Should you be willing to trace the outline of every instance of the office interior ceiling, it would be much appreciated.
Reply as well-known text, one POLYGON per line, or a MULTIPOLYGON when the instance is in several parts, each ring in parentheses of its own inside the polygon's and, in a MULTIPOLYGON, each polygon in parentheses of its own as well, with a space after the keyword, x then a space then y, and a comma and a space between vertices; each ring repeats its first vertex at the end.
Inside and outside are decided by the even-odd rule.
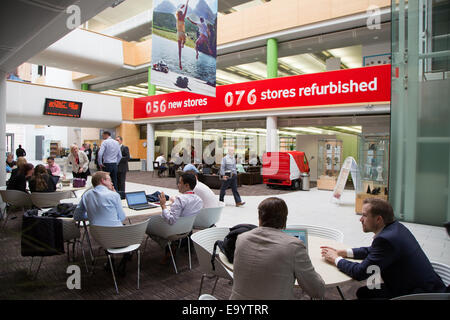
POLYGON ((112 4, 115 0, 100 0, 96 1, 88 0, 30 0, 26 1, 8 0, 1 1, 0 20, 0 70, 6 72, 12 71, 21 64, 40 52, 67 34, 72 30, 67 27, 67 17, 66 8, 75 3, 80 8, 82 23, 86 20, 94 16, 112 4))
MULTIPOLYGON (((146 22, 139 26, 134 26, 132 31, 115 34, 110 34, 110 29, 116 25, 123 23, 129 19, 129 23, 133 23, 133 20, 146 11, 152 12, 153 8, 153 0, 121 0, 115 0, 120 2, 117 6, 108 8, 88 21, 87 25, 87 29, 97 32, 108 30, 107 34, 116 36, 128 41, 138 41, 151 34, 151 26, 146 22)), ((226 1, 222 0, 218 0, 218 8, 219 14, 226 14, 241 10, 245 10, 254 6, 262 4, 271 0, 232 0, 226 1)))

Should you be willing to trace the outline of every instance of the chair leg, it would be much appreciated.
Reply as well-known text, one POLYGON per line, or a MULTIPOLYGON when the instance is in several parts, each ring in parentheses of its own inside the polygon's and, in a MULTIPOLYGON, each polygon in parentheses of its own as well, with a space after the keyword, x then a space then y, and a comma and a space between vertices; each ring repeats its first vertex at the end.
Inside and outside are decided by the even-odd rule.
POLYGON ((89 234, 86 223, 85 222, 84 220, 83 222, 83 226, 85 230, 86 239, 87 239, 90 252, 91 258, 92 261, 94 258, 92 247, 89 234))
POLYGON ((198 298, 200 297, 203 284, 204 276, 205 278, 206 274, 203 274, 201 278, 201 281, 199 291, 198 298))
POLYGON ((192 269, 191 264, 191 258, 190 243, 190 238, 188 235, 187 239, 188 243, 188 247, 189 261, 189 267, 190 271, 192 269))
POLYGON ((140 251, 138 248, 137 252, 138 256, 138 269, 137 273, 138 271, 137 276, 137 289, 140 289, 140 251))
POLYGON ((216 278, 212 291, 211 295, 213 295, 219 278, 217 275, 216 278))
POLYGON ((176 274, 178 273, 176 266, 175 260, 172 252, 171 246, 171 242, 169 242, 168 245, 172 260, 175 270, 176 274))
POLYGON ((117 294, 119 294, 119 293, 116 281, 114 270, 111 258, 111 256, 112 255, 108 254, 108 257, 110 265, 113 278, 117 294))
POLYGON ((77 242, 79 243, 82 253, 84 262, 86 269, 87 273, 89 273, 89 268, 88 270, 87 262, 84 250, 84 247, 83 247, 81 242, 78 240, 77 242))

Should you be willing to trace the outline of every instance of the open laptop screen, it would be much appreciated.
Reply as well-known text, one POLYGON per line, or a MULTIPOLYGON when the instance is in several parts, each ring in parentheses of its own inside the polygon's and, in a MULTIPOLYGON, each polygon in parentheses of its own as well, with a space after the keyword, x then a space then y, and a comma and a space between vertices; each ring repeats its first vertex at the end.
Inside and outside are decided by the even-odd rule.
POLYGON ((139 192, 134 192, 126 193, 125 195, 127 202, 128 206, 131 206, 143 204, 147 204, 148 202, 146 196, 145 191, 137 191, 139 192))
POLYGON ((308 249, 308 234, 307 229, 287 229, 282 231, 284 232, 291 235, 296 237, 302 241, 307 249, 308 249))

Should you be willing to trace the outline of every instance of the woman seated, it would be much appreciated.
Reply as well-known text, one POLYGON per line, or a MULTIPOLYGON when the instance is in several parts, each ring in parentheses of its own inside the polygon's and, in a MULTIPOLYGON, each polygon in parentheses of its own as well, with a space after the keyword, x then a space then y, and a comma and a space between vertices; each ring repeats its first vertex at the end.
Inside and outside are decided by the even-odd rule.
POLYGON ((9 180, 8 181, 7 186, 7 190, 16 190, 26 192, 26 182, 32 175, 34 166, 30 163, 26 163, 21 165, 16 169, 14 169, 9 180))
POLYGON ((14 161, 14 155, 12 153, 8 153, 7 155, 6 164, 8 166, 12 169, 16 164, 16 161, 14 161))
POLYGON ((10 167, 12 168, 11 177, 11 178, 18 173, 19 169, 26 164, 27 164, 27 161, 25 157, 20 157, 17 159, 16 166, 15 168, 10 167))
POLYGON ((31 192, 53 192, 56 190, 56 186, 54 181, 50 176, 47 170, 44 165, 40 164, 35 167, 33 176, 31 178, 29 182, 29 187, 31 192))

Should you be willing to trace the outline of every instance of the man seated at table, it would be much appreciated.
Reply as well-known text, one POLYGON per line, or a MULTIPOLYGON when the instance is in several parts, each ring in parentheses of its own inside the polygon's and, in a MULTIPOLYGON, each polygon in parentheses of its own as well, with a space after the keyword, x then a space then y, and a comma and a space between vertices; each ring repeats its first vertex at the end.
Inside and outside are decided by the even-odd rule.
MULTIPOLYGON (((196 185, 196 177, 192 174, 183 172, 180 176, 178 184, 178 189, 181 194, 174 199, 169 210, 166 205, 166 199, 163 191, 159 196, 160 203, 162 210, 162 217, 168 224, 173 225, 179 218, 198 214, 203 206, 203 201, 193 190, 196 185)), ((158 235, 148 235, 163 248, 167 246, 167 240, 160 238, 158 235)), ((163 264, 167 262, 170 255, 167 249, 166 256, 162 262, 163 264)), ((173 243, 173 252, 177 246, 173 243)))
POLYGON ((156 158, 155 161, 156 163, 157 161, 159 166, 158 173, 159 178, 167 169, 166 163, 167 163, 166 159, 165 158, 162 154, 156 158))
POLYGON ((53 157, 48 157, 47 160, 47 164, 45 167, 45 168, 50 170, 52 175, 55 176, 60 176, 61 174, 61 170, 59 165, 55 163, 55 161, 53 157))
MULTIPOLYGON (((97 171, 92 177, 92 181, 93 189, 86 191, 83 195, 74 213, 74 220, 78 221, 85 220, 89 220, 90 225, 105 226, 122 226, 126 217, 119 194, 115 190, 109 172, 103 171, 97 171)), ((126 263, 131 257, 131 255, 125 253, 118 267, 118 273, 123 276, 125 273, 126 263)))
POLYGON ((445 292, 445 285, 434 270, 430 262, 412 233, 402 224, 395 220, 392 206, 385 200, 373 198, 364 199, 361 221, 364 232, 373 232, 375 236, 371 246, 344 250, 338 250, 328 247, 322 247, 322 256, 329 262, 336 265, 338 269, 358 281, 364 280, 378 272, 384 283, 380 284, 371 283, 372 289, 367 286, 359 288, 356 294, 359 299, 389 299, 398 296, 421 293, 445 292), (351 262, 345 259, 346 258, 363 259, 361 263, 351 262))
POLYGON ((237 238, 234 256, 233 281, 232 293, 229 299, 236 300, 281 300, 294 299, 294 286, 296 278, 303 291, 313 298, 323 298, 325 290, 325 285, 321 276, 315 271, 303 242, 297 238, 282 231, 286 226, 288 209, 284 200, 274 197, 269 197, 260 203, 258 207, 259 227, 241 234, 237 238))
POLYGON ((219 202, 216 195, 214 193, 208 186, 198 180, 198 174, 196 171, 192 170, 186 170, 187 165, 183 170, 183 171, 194 175, 196 179, 196 184, 194 190, 193 188, 194 193, 200 197, 202 199, 203 203, 203 208, 214 208, 219 207, 219 202))

